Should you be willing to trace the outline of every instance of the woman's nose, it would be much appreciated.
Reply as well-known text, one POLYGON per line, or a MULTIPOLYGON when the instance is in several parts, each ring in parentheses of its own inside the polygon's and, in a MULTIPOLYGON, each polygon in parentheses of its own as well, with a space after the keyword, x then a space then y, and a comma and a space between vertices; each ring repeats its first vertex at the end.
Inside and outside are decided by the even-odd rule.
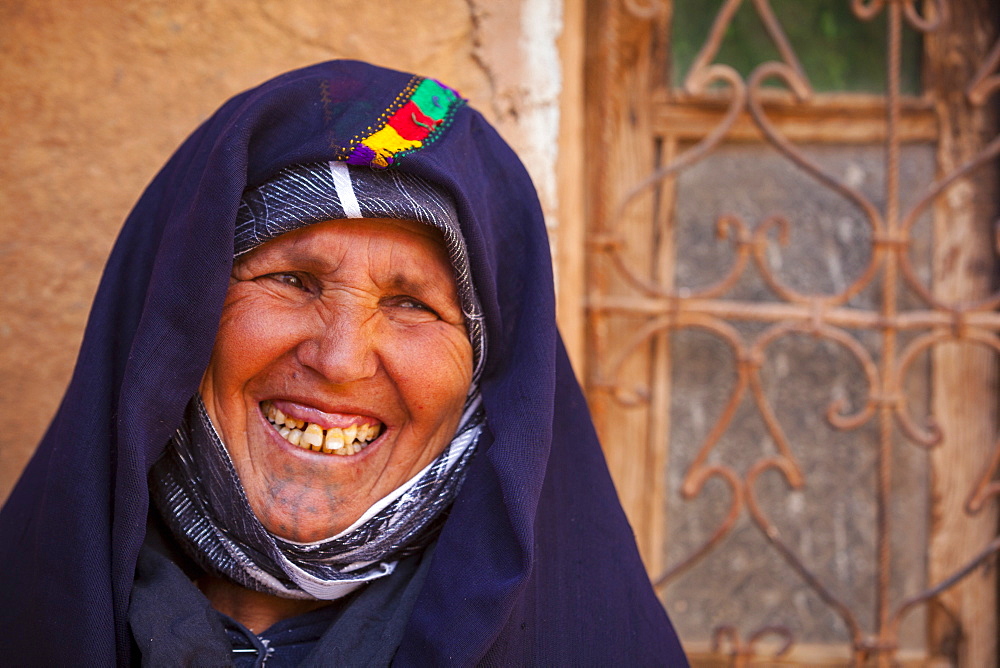
POLYGON ((328 381, 335 384, 344 384, 369 378, 375 375, 378 365, 375 341, 375 333, 371 314, 357 308, 339 308, 323 317, 317 317, 307 338, 298 345, 298 358, 301 363, 316 370, 328 381))

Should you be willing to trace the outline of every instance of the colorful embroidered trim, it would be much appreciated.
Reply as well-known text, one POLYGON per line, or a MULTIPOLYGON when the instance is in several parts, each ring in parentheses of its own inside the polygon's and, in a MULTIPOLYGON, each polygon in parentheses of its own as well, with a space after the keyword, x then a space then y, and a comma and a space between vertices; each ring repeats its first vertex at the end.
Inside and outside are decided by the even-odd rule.
POLYGON ((378 122, 353 139, 347 149, 346 163, 356 165, 366 165, 384 170, 402 156, 436 140, 450 122, 455 112, 464 102, 457 92, 433 79, 415 78, 397 97, 390 108, 380 116, 378 122))

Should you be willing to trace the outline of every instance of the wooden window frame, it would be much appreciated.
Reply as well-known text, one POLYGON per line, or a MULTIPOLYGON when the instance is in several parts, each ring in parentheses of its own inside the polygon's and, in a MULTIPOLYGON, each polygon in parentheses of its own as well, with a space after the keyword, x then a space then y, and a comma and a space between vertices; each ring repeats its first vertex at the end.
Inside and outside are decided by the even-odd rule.
MULTIPOLYGON (((724 123, 729 109, 727 96, 665 87, 671 3, 593 0, 587 4, 587 154, 601 157, 588 161, 587 316, 586 386, 611 469, 652 578, 661 582, 686 564, 663 563, 667 524, 665 475, 670 445, 661 435, 669 433, 670 362, 667 336, 651 337, 640 354, 623 354, 621 344, 635 334, 637 320, 660 318, 667 324, 702 312, 733 316, 719 299, 692 303, 673 290, 670 238, 651 249, 648 222, 672 210, 672 175, 661 175, 658 197, 634 197, 659 166, 675 160, 680 145, 701 141, 724 123), (623 280, 615 265, 642 267, 652 284, 623 280)), ((998 517, 993 479, 1000 465, 1000 446, 997 442, 997 349, 976 345, 934 345, 931 355, 932 414, 943 438, 932 451, 930 536, 927 581, 944 585, 929 605, 928 655, 907 656, 894 646, 890 605, 881 603, 876 627, 854 637, 850 648, 792 646, 783 660, 811 665, 873 662, 925 665, 936 657, 971 666, 995 664, 997 655, 997 583, 993 571, 978 566, 996 561, 998 517), (976 575, 950 583, 969 564, 976 575)), ((792 144, 889 144, 889 153, 910 141, 935 145, 938 175, 952 174, 990 150, 998 129, 995 105, 983 104, 1000 85, 1000 43, 987 0, 889 0, 883 8, 896 21, 948 19, 943 28, 926 33, 923 97, 917 98, 847 94, 809 95, 803 102, 780 90, 762 95, 769 121, 792 144)), ((989 167, 960 175, 932 207, 934 237, 932 299, 938 303, 913 316, 929 332, 941 332, 942 340, 976 343, 976 337, 996 339, 1000 319, 993 306, 981 307, 993 292, 997 170, 989 167)), ((728 640, 719 648, 688 646, 697 663, 742 665, 756 654, 754 642, 733 629, 717 637, 728 640)), ((744 109, 726 130, 726 141, 763 142, 761 128, 744 109)), ((792 320, 812 317, 811 305, 778 302, 775 317, 792 320)), ((855 2, 858 11, 878 11, 880 3, 855 2)), ((825 309, 821 318, 855 317, 825 309)), ((887 424, 893 407, 880 403, 887 424)), ((749 0, 759 9, 767 0, 749 0)))

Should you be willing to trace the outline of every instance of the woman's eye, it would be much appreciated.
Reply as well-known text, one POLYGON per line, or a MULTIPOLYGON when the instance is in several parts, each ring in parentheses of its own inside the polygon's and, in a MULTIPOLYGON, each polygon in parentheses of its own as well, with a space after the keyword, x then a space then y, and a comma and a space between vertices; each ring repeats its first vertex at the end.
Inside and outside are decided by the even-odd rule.
POLYGON ((307 291, 307 287, 304 278, 296 274, 286 273, 274 273, 264 276, 263 278, 271 279, 299 290, 307 291))
POLYGON ((429 307, 424 304, 423 303, 413 299, 402 299, 399 303, 400 306, 407 308, 412 308, 429 311, 433 311, 429 307))
POLYGON ((400 296, 389 300, 391 305, 406 311, 411 311, 417 313, 423 313, 431 316, 438 317, 437 312, 425 303, 412 297, 400 296))

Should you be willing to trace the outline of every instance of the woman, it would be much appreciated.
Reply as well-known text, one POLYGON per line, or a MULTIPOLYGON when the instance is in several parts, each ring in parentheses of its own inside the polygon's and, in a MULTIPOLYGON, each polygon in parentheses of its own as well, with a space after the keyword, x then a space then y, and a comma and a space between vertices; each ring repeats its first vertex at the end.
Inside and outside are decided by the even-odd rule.
POLYGON ((275 665, 441 665, 685 665, 682 651, 645 574, 605 467, 584 401, 556 331, 546 232, 530 180, 511 151, 479 115, 438 82, 353 62, 330 62, 287 74, 231 100, 189 138, 147 189, 123 228, 97 295, 74 376, 54 422, 0 516, 1 655, 43 664, 224 663, 246 656, 275 665), (274 629, 303 636, 275 649, 257 637, 274 629))

